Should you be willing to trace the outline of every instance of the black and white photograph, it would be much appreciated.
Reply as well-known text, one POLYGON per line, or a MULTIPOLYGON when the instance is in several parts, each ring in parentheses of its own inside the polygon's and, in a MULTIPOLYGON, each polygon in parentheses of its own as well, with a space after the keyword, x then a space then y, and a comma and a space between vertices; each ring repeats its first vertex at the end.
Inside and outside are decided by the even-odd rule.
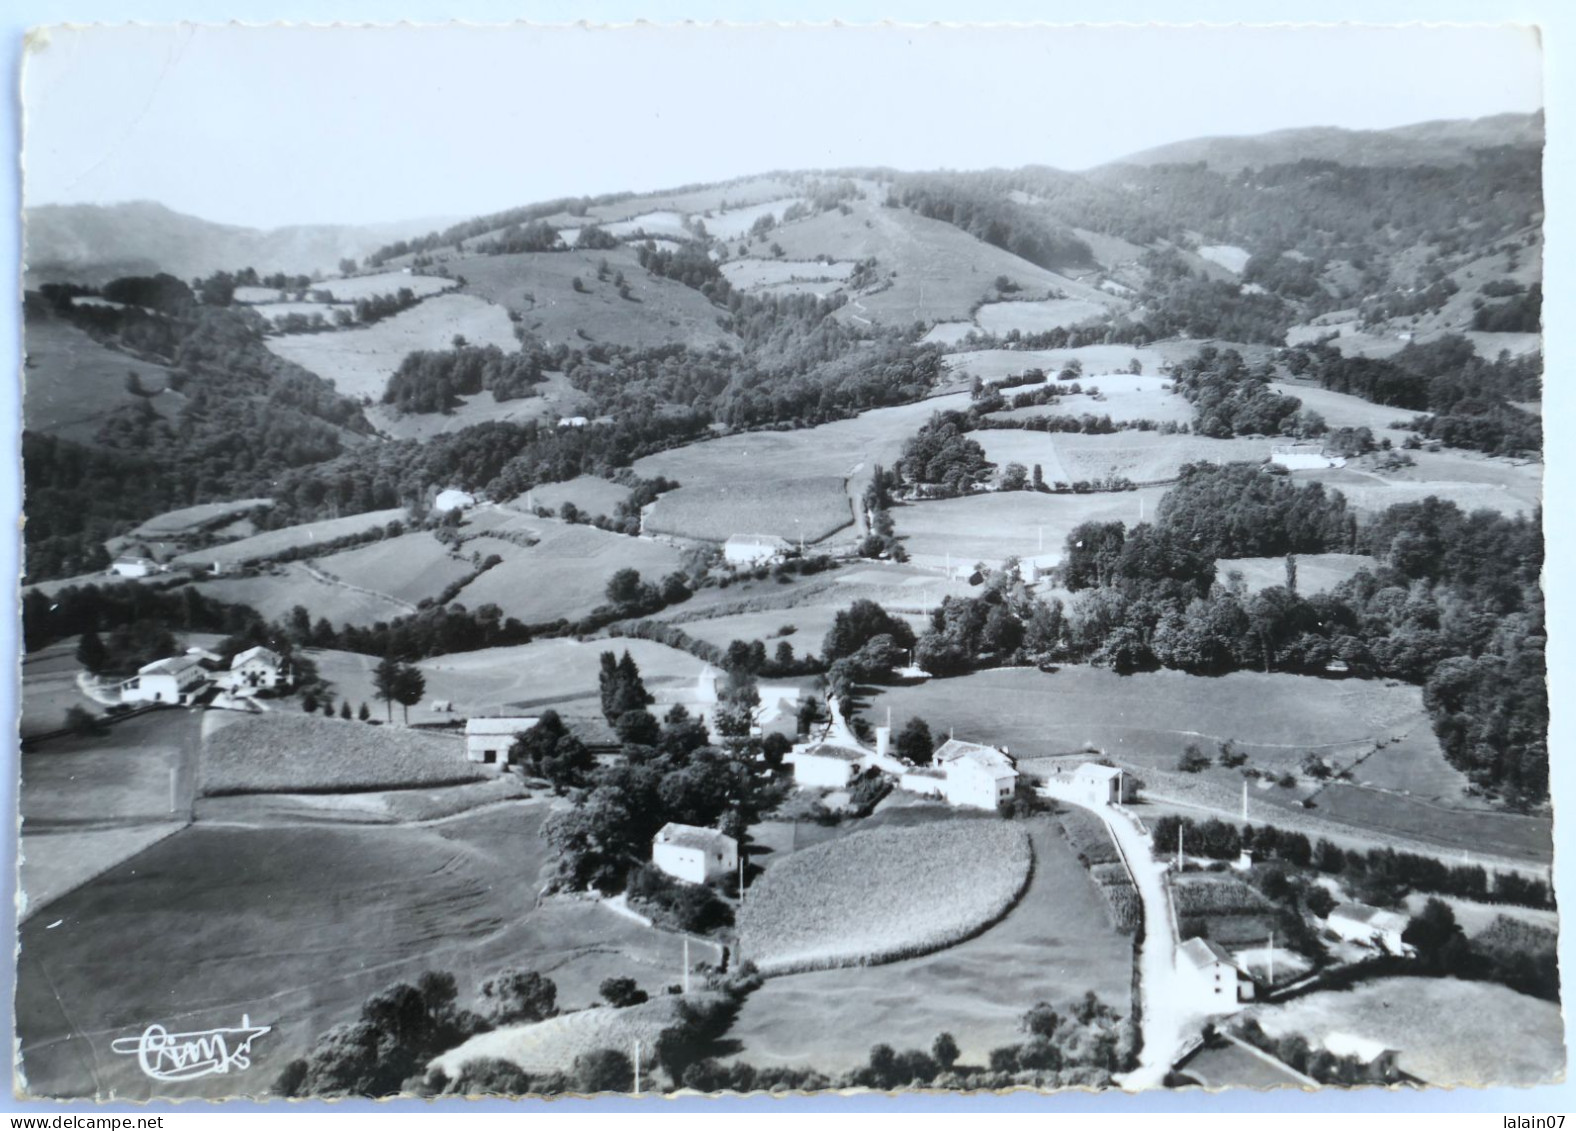
POLYGON ((425 1099, 441 1113, 469 1098, 738 1095, 1532 1089, 1566 1079, 1554 858, 1544 516, 1544 44, 1533 25, 233 24, 40 25, 21 60, 21 558, 13 1088, 20 1101, 425 1099))

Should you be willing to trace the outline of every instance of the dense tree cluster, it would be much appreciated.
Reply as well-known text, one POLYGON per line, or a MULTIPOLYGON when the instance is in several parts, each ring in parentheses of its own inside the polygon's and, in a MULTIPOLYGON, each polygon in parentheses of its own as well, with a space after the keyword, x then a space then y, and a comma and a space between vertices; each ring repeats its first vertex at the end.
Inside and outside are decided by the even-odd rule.
POLYGON ((1302 404, 1297 397, 1276 393, 1269 385, 1274 374, 1272 366, 1249 367, 1236 350, 1207 347, 1174 368, 1175 389, 1195 407, 1194 433, 1219 439, 1242 435, 1317 435, 1325 430, 1323 421, 1301 412, 1302 404))
POLYGON ((934 414, 929 422, 905 442, 896 468, 903 479, 930 489, 929 493, 951 496, 966 494, 979 486, 994 466, 987 460, 983 448, 965 434, 974 426, 976 418, 966 413, 949 411, 934 414))
POLYGON ((1016 203, 1005 194, 985 190, 970 175, 938 174, 910 174, 897 179, 891 201, 929 218, 949 223, 984 241, 1042 267, 1055 270, 1092 265, 1094 257, 1088 245, 1067 228, 1050 221, 1044 214, 1016 203))
POLYGON ((460 403, 458 398, 490 390, 495 401, 501 402, 533 395, 533 387, 543 380, 544 355, 533 350, 507 354, 496 346, 475 347, 466 345, 449 350, 415 351, 407 355, 389 379, 381 402, 394 405, 402 413, 449 413, 460 403))

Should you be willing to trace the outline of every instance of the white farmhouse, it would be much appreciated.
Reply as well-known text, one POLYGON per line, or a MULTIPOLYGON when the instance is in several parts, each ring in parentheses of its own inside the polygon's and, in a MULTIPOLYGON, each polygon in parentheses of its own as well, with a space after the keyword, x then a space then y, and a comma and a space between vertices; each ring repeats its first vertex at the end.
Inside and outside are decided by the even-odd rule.
POLYGON ((439 492, 434 500, 433 509, 438 512, 443 513, 453 510, 463 510, 475 506, 476 502, 474 495, 459 489, 450 488, 439 492))
POLYGON ((109 575, 127 578, 142 578, 160 572, 161 568, 157 562, 147 557, 118 557, 112 563, 107 571, 109 575))
POLYGON ((1254 984, 1219 944, 1203 938, 1191 938, 1178 946, 1175 955, 1177 1005, 1191 1014, 1209 1015, 1234 1012, 1240 1003, 1253 998, 1254 984))
POLYGON ((231 661, 229 670, 220 681, 225 688, 236 693, 260 690, 273 690, 290 685, 289 663, 279 654, 263 646, 254 646, 235 655, 231 661))
POLYGON ((1332 909, 1326 921, 1327 925, 1340 939, 1378 948, 1393 955, 1406 956, 1416 953, 1414 948, 1404 942, 1402 936, 1410 921, 1406 915, 1358 903, 1343 903, 1332 909))
POLYGON ((141 667, 136 675, 122 682, 119 689, 122 701, 130 703, 160 703, 176 705, 188 705, 209 682, 208 674, 198 656, 180 656, 157 660, 141 667))
POLYGON ((1090 807, 1101 807, 1125 803, 1133 798, 1132 780, 1120 768, 1094 763, 1083 763, 1073 773, 1074 788, 1084 804, 1090 807))
POLYGON ((467 719, 465 731, 467 759, 472 762, 503 767, 507 764, 508 754, 517 735, 533 728, 539 721, 539 717, 487 717, 467 719))
POLYGON ((935 752, 934 763, 945 773, 942 794, 951 805, 994 810, 1000 802, 1013 796, 1018 775, 1012 760, 1004 751, 990 746, 950 739, 935 752))
POLYGON ((670 822, 660 829, 653 841, 652 860, 663 872, 690 883, 701 884, 732 873, 738 866, 737 844, 734 839, 716 830, 670 822))
POLYGON ((779 536, 769 535, 736 534, 728 538, 724 545, 724 560, 729 564, 750 566, 767 563, 781 558, 793 547, 779 536))
POLYGON ((862 770, 869 756, 868 752, 830 743, 816 742, 795 747, 783 760, 793 767, 794 778, 799 787, 846 788, 856 774, 862 770))

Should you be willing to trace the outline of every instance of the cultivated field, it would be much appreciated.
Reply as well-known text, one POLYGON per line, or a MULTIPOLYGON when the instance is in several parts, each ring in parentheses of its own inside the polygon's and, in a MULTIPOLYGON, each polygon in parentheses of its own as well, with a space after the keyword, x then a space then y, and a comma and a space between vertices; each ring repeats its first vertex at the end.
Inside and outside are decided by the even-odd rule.
MULTIPOLYGON (((1378 568, 1378 561, 1371 556, 1350 554, 1296 555, 1297 591, 1302 596, 1328 592, 1363 569, 1373 571, 1378 568)), ((1216 561, 1217 579, 1223 582, 1231 572, 1241 573, 1248 591, 1254 593, 1266 588, 1286 585, 1286 559, 1282 557, 1220 559, 1216 561)))
POLYGON ((315 619, 325 617, 334 625, 368 625, 406 615, 414 611, 414 605, 385 594, 355 589, 329 579, 304 562, 292 562, 252 576, 234 576, 196 583, 202 593, 219 600, 249 605, 270 621, 287 618, 297 604, 306 607, 315 619))
POLYGON ((23 1070, 32 1090, 52 1096, 93 1095, 140 1099, 159 1086, 140 1073, 135 1058, 111 1054, 109 1038, 138 1033, 155 1019, 173 1031, 235 1025, 243 1013, 273 1030, 256 1044, 250 1069, 183 1083, 183 1094, 197 1098, 257 1094, 329 1027, 354 1020, 366 995, 430 969, 454 972, 466 1007, 479 982, 513 965, 543 971, 555 980, 562 1009, 595 1003, 603 978, 631 975, 653 996, 676 979, 682 963, 682 942, 588 903, 550 901, 534 906, 538 872, 547 860, 547 843, 537 835, 548 808, 538 802, 472 813, 428 827, 297 827, 283 837, 277 828, 188 828, 106 873, 23 925, 16 1015, 23 1070))
POLYGON ((1054 495, 1027 491, 997 492, 954 499, 927 501, 893 508, 890 514, 913 562, 930 567, 972 565, 975 561, 1000 562, 1013 555, 1021 558, 1061 553, 1068 533, 1086 521, 1122 521, 1131 526, 1143 519, 1152 519, 1166 488, 1157 487, 1128 492, 1054 495))
POLYGON ((420 350, 448 350, 457 334, 474 346, 494 345, 509 353, 519 349, 506 310, 469 294, 443 294, 430 299, 368 327, 312 334, 273 336, 264 341, 271 351, 334 383, 340 393, 356 398, 366 397, 380 401, 390 377, 409 353, 420 350))
POLYGON ((1027 835, 1012 825, 989 821, 960 821, 863 832, 801 852, 772 868, 751 891, 740 914, 740 948, 766 974, 882 963, 936 951, 966 938, 1008 911, 1023 890, 1033 861, 1027 835))
MULTIPOLYGON (((293 704, 281 704, 278 709, 262 715, 223 716, 215 713, 206 720, 200 781, 202 794, 212 796, 241 793, 355 792, 454 784, 494 776, 497 770, 467 761, 463 743, 455 736, 305 714, 293 704)), ((403 717, 396 704, 394 719, 403 717)))
POLYGON ((172 419, 186 402, 181 394, 166 390, 170 370, 111 350, 66 321, 45 315, 27 317, 24 327, 25 362, 23 366, 22 417, 28 430, 84 443, 92 443, 101 425, 115 410, 140 400, 126 389, 127 373, 136 373, 144 389, 155 395, 149 401, 161 415, 172 419))
POLYGON ((424 598, 437 596, 450 584, 460 581, 475 569, 469 547, 457 555, 427 531, 418 531, 343 551, 314 561, 317 570, 352 586, 386 594, 401 602, 415 603, 424 598))
POLYGON ((400 289, 408 289, 419 299, 440 294, 457 286, 456 280, 435 276, 394 272, 386 272, 377 274, 328 279, 313 285, 310 290, 328 290, 339 303, 353 303, 359 299, 385 295, 396 295, 400 289))
POLYGON ((1563 1075, 1565 1057, 1564 1028, 1558 1005, 1522 995, 1496 984, 1427 978, 1385 978, 1342 991, 1320 991, 1283 1006, 1257 1007, 1251 1012, 1270 1034, 1299 1033, 1316 1046, 1331 1032, 1351 1033, 1399 1050, 1398 1067, 1434 1086, 1528 1086, 1553 1082, 1563 1075))
POLYGON ((1017 1021, 1034 1002, 1047 1001, 1061 1009, 1092 991, 1122 1014, 1128 1010, 1132 967, 1131 941, 1110 929, 1098 894, 1058 832, 1044 819, 1025 824, 1032 839, 1035 863, 1028 888, 1004 919, 978 936, 930 955, 877 966, 814 971, 771 978, 747 999, 728 1036, 743 1043, 739 1058, 759 1067, 796 1066, 835 1072, 865 1063, 872 1045, 883 1042, 899 1049, 928 1048, 938 1032, 951 1031, 960 1046, 963 1064, 983 1065, 991 1049, 1023 1040, 1017 1021))
POLYGON ((1072 326, 1104 316, 1112 307, 1127 305, 1113 296, 1107 296, 1107 301, 1103 302, 1087 299, 1053 299, 1038 301, 1019 300, 987 303, 976 312, 975 322, 985 332, 1003 336, 1015 329, 1025 334, 1038 333, 1064 326, 1072 326))
POLYGON ((551 345, 566 343, 581 350, 591 343, 645 347, 680 341, 696 347, 737 340, 717 325, 722 312, 702 294, 675 281, 651 275, 639 265, 634 249, 627 246, 603 251, 576 251, 470 256, 455 265, 468 282, 464 292, 520 314, 522 326, 551 345), (622 298, 616 285, 616 273, 623 273, 631 298, 622 298), (598 265, 606 261, 610 273, 606 280, 598 280, 598 265), (578 277, 584 290, 576 293, 571 284, 578 277))
POLYGON ((643 527, 648 532, 719 542, 740 533, 777 535, 793 543, 816 543, 855 521, 845 479, 834 476, 821 476, 775 482, 759 481, 736 484, 716 483, 681 487, 663 496, 649 508, 643 527))
POLYGON ((478 1035, 430 1062, 453 1080, 467 1062, 480 1059, 499 1059, 514 1063, 533 1076, 569 1071, 577 1056, 602 1049, 616 1049, 629 1055, 638 1040, 646 1066, 653 1064, 658 1036, 680 1020, 680 1004, 687 1001, 697 1004, 721 999, 719 994, 695 993, 688 995, 662 995, 640 1005, 618 1009, 600 1006, 558 1016, 536 1024, 510 1026, 478 1035))
POLYGON ((354 536, 405 518, 407 514, 403 508, 393 508, 280 528, 236 541, 183 554, 172 559, 173 564, 205 567, 217 562, 227 567, 265 560, 285 552, 316 544, 325 544, 340 538, 354 536))

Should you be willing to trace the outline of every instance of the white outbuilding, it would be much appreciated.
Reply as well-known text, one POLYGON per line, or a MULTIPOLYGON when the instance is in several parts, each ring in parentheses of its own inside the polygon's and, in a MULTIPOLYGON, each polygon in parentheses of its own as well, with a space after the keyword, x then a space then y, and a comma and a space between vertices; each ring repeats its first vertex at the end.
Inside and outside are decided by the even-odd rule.
POLYGON ((120 684, 121 701, 129 703, 158 703, 176 705, 187 705, 209 684, 209 674, 198 656, 183 655, 154 661, 139 668, 138 673, 120 684))
POLYGON ((1254 984, 1233 959, 1218 943, 1202 938, 1190 938, 1178 946, 1175 955, 1177 1005, 1187 1012, 1206 1016, 1237 1011, 1241 1002, 1253 998, 1254 984))
POLYGON ((1327 927, 1341 939, 1377 948, 1393 955, 1406 956, 1415 953, 1415 949, 1403 941, 1403 935, 1410 922, 1406 915, 1358 903, 1342 903, 1333 908, 1326 920, 1327 927))
POLYGON ((941 794, 953 806, 994 810, 1004 800, 1011 798, 1015 790, 1018 773, 1012 760, 1003 750, 982 744, 950 739, 935 752, 934 763, 945 774, 941 794))
POLYGON ((503 767, 507 765, 509 751, 518 735, 531 729, 538 723, 539 717, 500 717, 469 718, 465 730, 467 759, 472 762, 503 767))
POLYGON ((229 670, 220 681, 227 690, 241 693, 259 690, 273 690, 290 685, 289 663, 279 654, 264 646, 255 646, 236 654, 231 660, 229 670))
POLYGON ((476 502, 474 495, 456 488, 449 488, 439 492, 434 500, 433 509, 438 512, 443 513, 454 510, 464 510, 475 506, 476 502))
POLYGON ((735 534, 727 539, 724 545, 724 560, 729 564, 750 566, 768 563, 780 559, 792 549, 791 544, 781 537, 762 534, 735 534))
POLYGON ((1132 780, 1121 768, 1095 763, 1083 763, 1073 773, 1073 784, 1083 804, 1093 808, 1121 804, 1131 800, 1133 796, 1132 780))
POLYGON ((652 859, 658 868, 669 875, 691 883, 702 884, 732 873, 738 866, 737 844, 734 839, 717 830, 670 822, 660 829, 653 840, 652 859))
POLYGON ((815 787, 835 789, 845 789, 854 777, 868 764, 869 752, 825 742, 815 742, 796 747, 784 758, 785 763, 792 766, 795 783, 801 787, 815 787))

